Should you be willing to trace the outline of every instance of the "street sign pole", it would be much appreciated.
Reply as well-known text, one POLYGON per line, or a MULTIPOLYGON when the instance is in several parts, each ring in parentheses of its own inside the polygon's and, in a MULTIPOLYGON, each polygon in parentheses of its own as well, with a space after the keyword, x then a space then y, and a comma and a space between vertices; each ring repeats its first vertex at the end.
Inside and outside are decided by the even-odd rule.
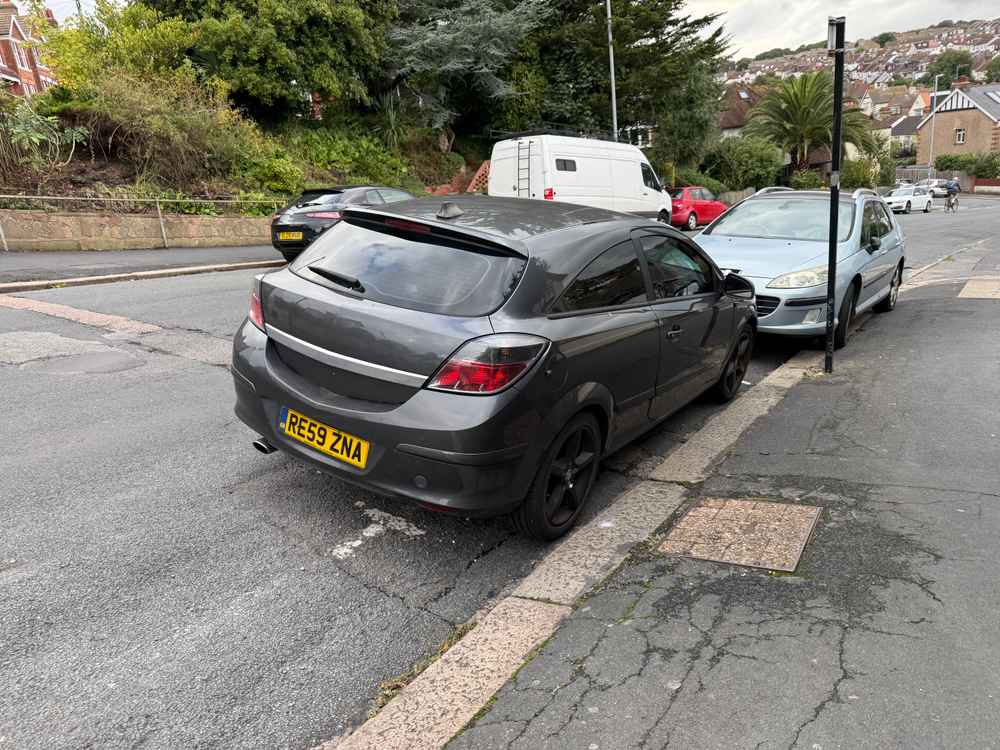
POLYGON ((612 26, 612 15, 611 0, 606 0, 607 30, 611 95, 612 121, 612 140, 618 142, 618 126, 615 71, 612 26))
POLYGON ((830 185, 830 208, 828 248, 825 373, 832 373, 834 355, 836 302, 835 304, 838 234, 840 169, 842 146, 841 141, 845 32, 845 17, 830 17, 828 21, 828 54, 834 56, 834 104, 832 138, 831 146, 832 166, 830 185))

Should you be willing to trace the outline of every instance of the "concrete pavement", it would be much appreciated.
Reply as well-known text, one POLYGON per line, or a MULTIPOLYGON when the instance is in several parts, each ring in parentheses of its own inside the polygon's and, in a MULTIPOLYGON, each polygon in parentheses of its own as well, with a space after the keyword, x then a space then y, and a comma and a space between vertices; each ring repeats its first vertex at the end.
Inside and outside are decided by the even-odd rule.
POLYGON ((952 261, 940 264, 906 291, 893 314, 871 316, 839 356, 835 375, 805 380, 739 439, 727 458, 705 482, 691 486, 686 503, 691 509, 718 498, 744 498, 819 507, 820 519, 796 572, 790 575, 693 559, 660 551, 666 527, 573 614, 448 749, 665 748, 921 748, 994 747, 1000 732, 1000 620, 1000 561, 994 553, 1000 528, 1000 432, 995 405, 1000 401, 1000 299, 986 292, 1000 293, 1000 241, 992 238, 952 261))

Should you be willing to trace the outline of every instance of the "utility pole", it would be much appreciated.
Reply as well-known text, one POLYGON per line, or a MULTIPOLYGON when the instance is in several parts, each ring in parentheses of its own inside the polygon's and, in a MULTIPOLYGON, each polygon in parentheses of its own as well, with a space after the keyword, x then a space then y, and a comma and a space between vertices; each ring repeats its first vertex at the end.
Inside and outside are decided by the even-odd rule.
POLYGON ((76 6, 78 15, 78 19, 82 24, 83 18, 83 13, 82 4, 81 0, 76 0, 76 6))
POLYGON ((935 117, 937 105, 937 99, 938 81, 942 74, 936 74, 934 80, 934 89, 931 96, 931 105, 932 109, 931 118, 931 130, 929 150, 928 169, 928 177, 935 176, 933 153, 934 148, 935 117))
POLYGON ((827 277, 827 299, 825 373, 832 373, 835 341, 836 287, 838 244, 839 195, 841 153, 842 149, 841 138, 842 120, 845 32, 846 21, 845 17, 828 17, 828 55, 834 57, 834 105, 831 149, 832 165, 830 184, 830 206, 827 277))
POLYGON ((618 126, 615 73, 612 26, 612 19, 611 0, 606 0, 608 45, 611 94, 613 140, 618 142, 618 126))

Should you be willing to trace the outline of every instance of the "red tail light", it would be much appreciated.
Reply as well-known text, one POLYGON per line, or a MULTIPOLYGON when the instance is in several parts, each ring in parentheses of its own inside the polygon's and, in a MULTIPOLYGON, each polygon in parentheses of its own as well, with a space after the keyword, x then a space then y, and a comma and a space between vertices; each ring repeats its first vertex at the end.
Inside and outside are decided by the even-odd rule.
POLYGON ((438 390, 451 391, 474 394, 491 394, 504 390, 524 375, 546 350, 549 343, 544 339, 524 334, 499 334, 472 340, 463 345, 439 370, 433 377, 427 387, 438 390))
POLYGON ((554 200, 554 188, 545 188, 543 194, 544 200, 554 200))
POLYGON ((314 212, 305 214, 306 217, 312 218, 336 220, 339 220, 343 217, 339 211, 328 211, 326 212, 314 212))
POLYGON ((260 282, 261 276, 257 276, 253 281, 253 285, 251 290, 248 314, 248 319, 258 328, 263 331, 265 330, 265 324, 261 300, 260 287, 260 282))

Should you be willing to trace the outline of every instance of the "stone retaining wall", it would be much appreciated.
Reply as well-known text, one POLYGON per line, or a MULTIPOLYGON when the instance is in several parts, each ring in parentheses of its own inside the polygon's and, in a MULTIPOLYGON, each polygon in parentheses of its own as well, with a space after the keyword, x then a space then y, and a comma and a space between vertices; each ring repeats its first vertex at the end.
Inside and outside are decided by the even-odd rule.
MULTIPOLYGON (((40 211, 0 209, 0 224, 10 250, 111 250, 160 248, 164 247, 159 218, 154 214, 54 213, 40 211)), ((169 247, 213 247, 270 244, 269 217, 216 217, 163 214, 163 225, 169 247)))

